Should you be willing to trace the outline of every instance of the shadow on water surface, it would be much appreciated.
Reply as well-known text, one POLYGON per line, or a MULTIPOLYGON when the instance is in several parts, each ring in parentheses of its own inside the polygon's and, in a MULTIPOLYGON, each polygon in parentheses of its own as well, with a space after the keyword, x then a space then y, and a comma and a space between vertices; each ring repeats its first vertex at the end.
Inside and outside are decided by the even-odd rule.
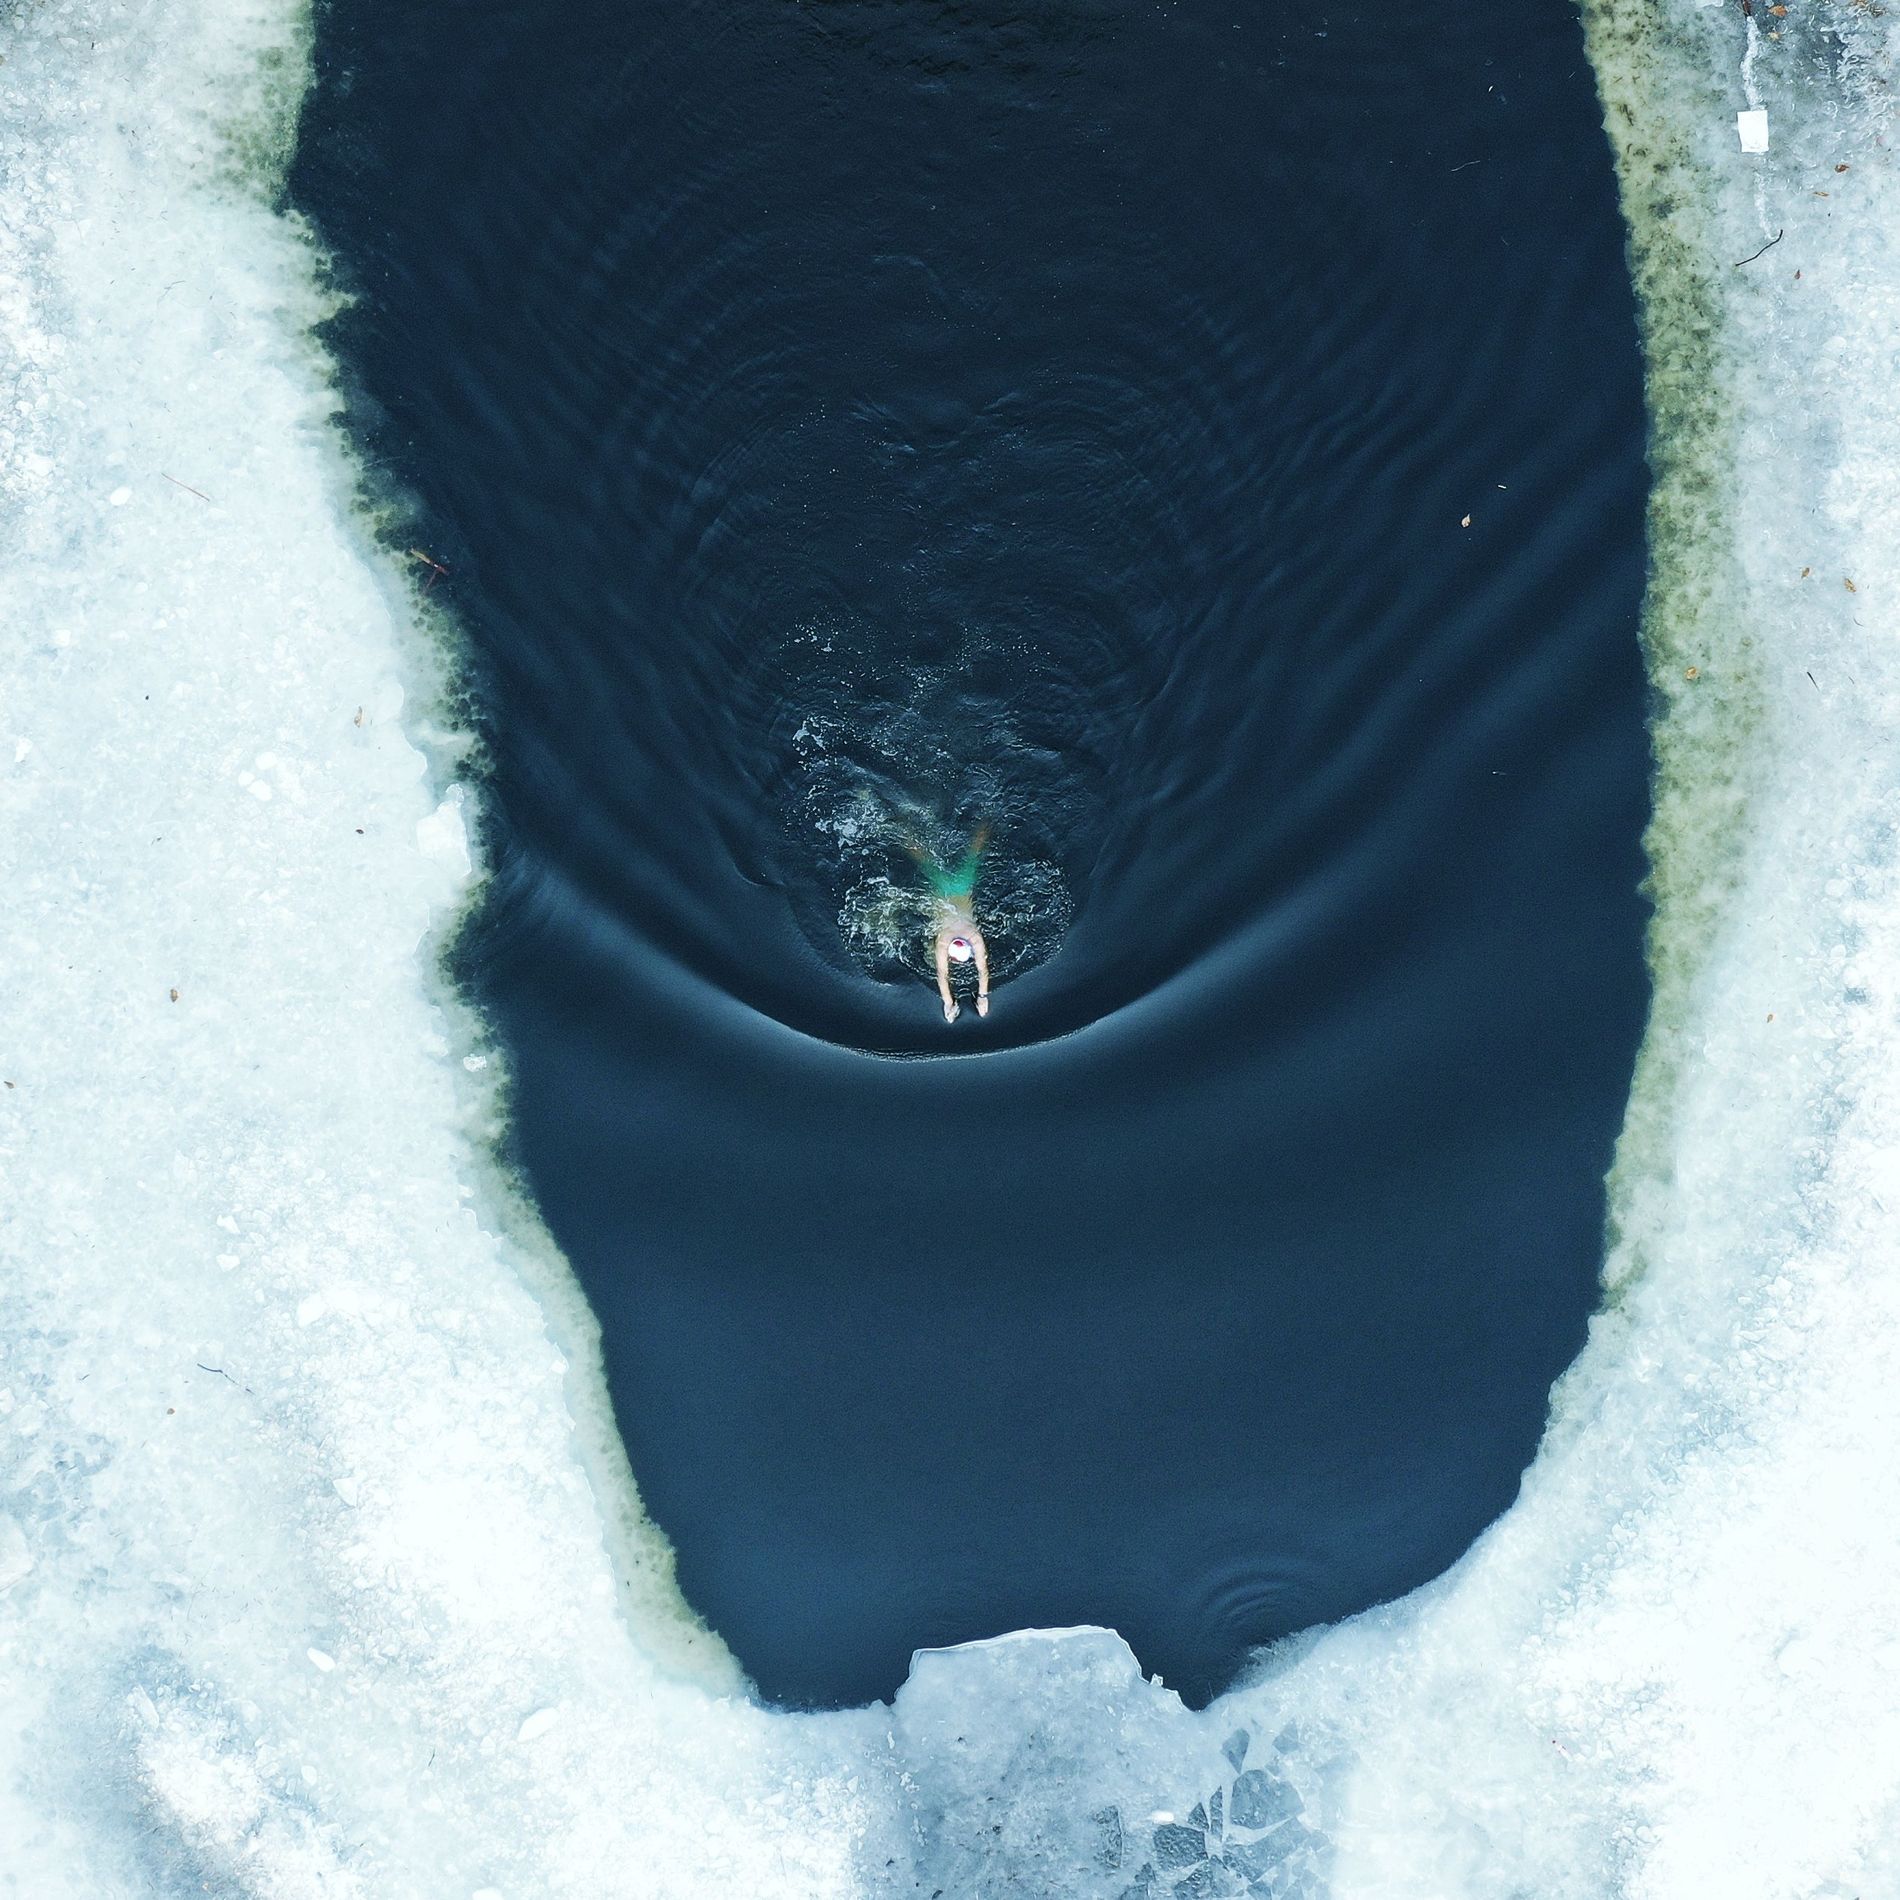
POLYGON ((461 969, 513 1049, 517 1152, 602 1321, 611 1392, 648 1508, 677 1543, 683 1587, 773 1699, 823 1705, 889 1693, 913 1649, 1029 1624, 1109 1623, 1192 1698, 1212 1693, 1258 1642, 1394 1595, 1440 1570, 1510 1499, 1593 1299, 1607 1165, 1645 1002, 1638 886, 1647 758, 1636 631, 1644 487, 1638 357, 1607 156, 1575 21, 1555 0, 1432 19, 1388 3, 1292 16, 1181 6, 789 5, 376 6, 330 0, 294 188, 360 299, 336 328, 358 441, 450 566, 493 761, 493 882, 461 969), (996 1009, 946 1028, 931 993, 911 839, 948 860, 984 824, 993 833, 977 898, 998 955, 996 1009))

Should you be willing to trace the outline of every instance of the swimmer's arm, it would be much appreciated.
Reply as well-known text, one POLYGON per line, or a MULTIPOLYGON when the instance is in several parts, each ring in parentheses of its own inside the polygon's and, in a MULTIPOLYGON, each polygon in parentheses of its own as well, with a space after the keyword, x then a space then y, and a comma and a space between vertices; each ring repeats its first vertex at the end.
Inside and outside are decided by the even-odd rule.
MULTIPOLYGON (((935 959, 937 984, 947 1022, 954 1021, 958 1013, 958 1007, 952 995, 949 973, 948 939, 939 934, 935 948, 935 959)), ((980 1012, 986 1008, 986 1004, 979 1004, 980 1012)))
POLYGON ((989 1008, 989 976, 986 943, 979 931, 974 937, 973 947, 978 974, 978 994, 976 1006, 979 1016, 986 1016, 989 1008))

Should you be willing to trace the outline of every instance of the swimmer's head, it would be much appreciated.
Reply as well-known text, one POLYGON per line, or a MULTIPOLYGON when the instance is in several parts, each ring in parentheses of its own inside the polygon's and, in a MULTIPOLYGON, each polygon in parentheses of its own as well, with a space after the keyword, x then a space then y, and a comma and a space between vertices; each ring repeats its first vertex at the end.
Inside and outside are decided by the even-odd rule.
POLYGON ((955 962, 962 963, 970 961, 974 954, 973 947, 969 939, 960 935, 950 938, 947 948, 950 959, 955 962))

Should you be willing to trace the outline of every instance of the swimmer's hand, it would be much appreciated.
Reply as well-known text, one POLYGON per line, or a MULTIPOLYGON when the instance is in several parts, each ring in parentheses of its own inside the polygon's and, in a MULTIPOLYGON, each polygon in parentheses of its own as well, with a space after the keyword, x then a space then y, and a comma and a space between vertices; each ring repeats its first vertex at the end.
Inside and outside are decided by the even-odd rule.
POLYGON ((953 1000, 944 1002, 944 1015, 946 1023, 953 1023, 959 1015, 959 1005, 953 1000))
POLYGON ((976 1001, 976 1009, 979 1017, 986 1017, 989 1012, 989 998, 987 994, 980 994, 976 1001))

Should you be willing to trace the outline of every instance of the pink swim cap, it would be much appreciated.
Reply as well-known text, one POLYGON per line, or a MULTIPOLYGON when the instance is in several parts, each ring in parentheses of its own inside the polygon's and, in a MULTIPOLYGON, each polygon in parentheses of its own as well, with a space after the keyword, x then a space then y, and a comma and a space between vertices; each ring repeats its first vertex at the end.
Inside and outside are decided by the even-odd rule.
POLYGON ((953 961, 960 963, 969 961, 973 955, 973 947, 968 939, 961 936, 951 937, 948 947, 948 954, 953 961))

